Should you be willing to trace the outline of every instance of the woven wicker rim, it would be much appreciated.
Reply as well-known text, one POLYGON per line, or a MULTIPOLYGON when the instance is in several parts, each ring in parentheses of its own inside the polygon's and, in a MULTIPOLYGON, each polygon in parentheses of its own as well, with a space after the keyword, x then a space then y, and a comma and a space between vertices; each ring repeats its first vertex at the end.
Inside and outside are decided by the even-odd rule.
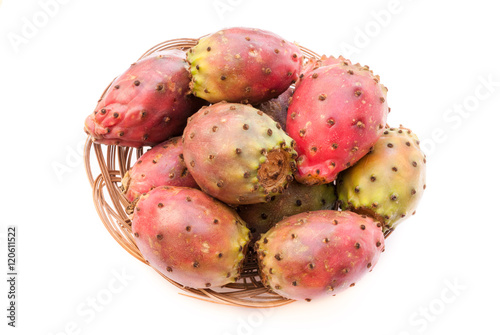
MULTIPOLYGON (((104 225, 113 238, 129 253, 144 264, 149 264, 141 254, 134 240, 131 228, 131 221, 125 210, 129 203, 122 193, 120 187, 122 178, 126 172, 143 153, 143 148, 136 149, 134 148, 95 144, 89 135, 86 142, 84 154, 87 176, 92 187, 94 204, 98 214, 104 225), (100 173, 95 179, 93 175, 91 160, 92 152, 97 161, 100 173)), ((237 306, 259 308, 265 308, 281 306, 295 301, 283 297, 273 292, 262 284, 259 274, 255 255, 249 254, 244 262, 243 269, 240 279, 235 283, 229 284, 219 289, 195 289, 186 287, 170 279, 157 270, 156 271, 169 282, 185 292, 185 295, 212 302, 237 306)), ((139 60, 158 51, 173 49, 186 50, 197 44, 198 39, 182 38, 165 41, 151 48, 142 55, 139 60)), ((318 54, 306 48, 299 46, 306 59, 321 58, 318 54)), ((110 84, 103 93, 104 94, 112 84, 110 84)))

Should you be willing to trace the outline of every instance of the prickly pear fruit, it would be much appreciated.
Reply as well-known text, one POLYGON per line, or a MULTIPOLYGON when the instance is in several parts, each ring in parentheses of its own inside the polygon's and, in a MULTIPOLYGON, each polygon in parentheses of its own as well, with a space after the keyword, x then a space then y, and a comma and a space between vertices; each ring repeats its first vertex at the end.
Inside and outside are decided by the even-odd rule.
POLYGON ((364 157, 355 165, 339 174, 338 185, 338 193, 342 209, 347 209, 372 216, 385 224, 384 230, 392 230, 402 221, 414 213, 425 188, 426 162, 425 156, 419 147, 419 141, 416 135, 407 128, 386 128, 381 137, 376 143, 372 151, 364 157))
POLYGON ((195 288, 218 287, 233 282, 238 278, 241 265, 244 258, 246 246, 249 240, 249 231, 234 210, 198 190, 182 187, 167 186, 156 188, 141 196, 135 208, 132 221, 132 230, 138 247, 141 253, 151 266, 169 278, 187 287, 195 288))
POLYGON ((353 165, 370 150, 382 133, 385 126, 388 110, 386 99, 386 88, 379 83, 379 77, 374 75, 367 67, 363 67, 358 64, 352 65, 347 61, 332 65, 318 68, 307 73, 298 85, 294 93, 293 98, 288 110, 287 125, 287 133, 296 141, 298 154, 296 179, 300 182, 307 184, 319 184, 332 182, 339 172, 353 165))
POLYGON ((337 294, 356 283, 375 266, 384 247, 384 239, 380 223, 375 222, 372 218, 345 211, 322 210, 297 214, 281 221, 272 228, 257 241, 259 266, 263 283, 279 294, 287 298, 306 301, 323 296, 337 294))
POLYGON ((197 184, 187 169, 182 156, 182 143, 180 137, 175 137, 157 145, 142 155, 125 175, 122 180, 123 192, 128 201, 132 202, 139 196, 158 186, 181 186, 185 187, 198 188, 197 184))
POLYGON ((94 142, 104 144, 137 147, 154 145, 174 136, 180 135, 188 117, 198 110, 205 102, 189 94, 189 87, 190 79, 184 52, 177 50, 168 50, 156 53, 135 63, 112 83, 98 104, 95 110, 85 121, 85 131, 92 136, 94 142))
POLYGON ((293 173, 296 155, 291 138, 282 130, 281 126, 261 111, 247 105, 232 103, 221 102, 216 104, 203 108, 191 117, 184 131, 183 138, 183 154, 188 169, 202 190, 228 204, 248 204, 269 201, 273 195, 282 193, 287 183, 293 180, 293 173))
POLYGON ((245 28, 231 28, 221 30, 199 40, 197 45, 190 49, 187 54, 187 59, 191 67, 193 94, 212 103, 223 101, 256 104, 276 97, 285 91, 292 83, 298 79, 303 59, 300 48, 296 45, 287 41, 275 34, 264 30, 245 28))
MULTIPOLYGON (((322 55, 320 59, 314 58, 310 58, 303 64, 301 75, 300 73, 299 79, 301 79, 311 71, 318 69, 319 67, 323 67, 332 65, 343 64, 348 65, 352 65, 351 61, 341 56, 338 57, 322 55)), ((300 80, 297 82, 300 83, 300 80)))
POLYGON ((253 235, 254 239, 258 239, 260 235, 268 231, 272 226, 286 217, 308 211, 327 209, 333 209, 336 200, 335 191, 333 185, 329 184, 308 186, 294 181, 288 185, 281 195, 271 197, 271 202, 248 205, 238 206, 238 212, 240 216, 246 223, 253 235))
POLYGON ((290 88, 276 98, 270 100, 262 103, 255 107, 268 115, 276 121, 281 125, 282 129, 286 131, 286 123, 287 113, 288 107, 292 99, 293 92, 293 88, 290 88))

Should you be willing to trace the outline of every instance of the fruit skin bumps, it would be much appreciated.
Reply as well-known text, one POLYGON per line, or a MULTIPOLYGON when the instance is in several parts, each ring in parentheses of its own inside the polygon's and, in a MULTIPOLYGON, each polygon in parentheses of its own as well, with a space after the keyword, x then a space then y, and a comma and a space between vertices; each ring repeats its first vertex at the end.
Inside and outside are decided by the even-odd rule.
POLYGON ((197 184, 189 172, 184 162, 182 152, 182 142, 180 137, 175 137, 157 145, 142 155, 139 159, 126 173, 122 179, 123 190, 124 194, 128 201, 132 202, 143 193, 146 193, 152 189, 159 186, 181 186, 185 187, 198 188, 197 184))
POLYGON ((249 231, 234 210, 198 190, 189 188, 170 186, 156 188, 140 197, 135 208, 132 220, 132 230, 139 250, 149 264, 154 268, 169 278, 187 287, 198 288, 218 287, 233 282, 238 278, 249 238, 249 231))
POLYGON ((244 103, 257 104, 278 96, 288 89, 290 85, 298 79, 301 69, 303 58, 300 48, 296 45, 287 41, 275 34, 264 30, 247 28, 231 28, 221 30, 199 40, 196 46, 192 47, 187 53, 187 59, 190 64, 192 79, 191 88, 194 95, 213 103, 222 101, 244 103))
POLYGON ((228 204, 236 205, 257 203, 269 201, 272 196, 282 193, 287 184, 292 181, 296 154, 293 148, 293 140, 282 130, 280 125, 265 114, 249 105, 221 102, 216 104, 203 108, 191 117, 183 133, 183 151, 184 159, 189 171, 201 189, 208 194, 228 204))
POLYGON ((384 230, 394 229, 400 223, 414 213, 426 187, 425 181, 426 175, 426 160, 425 156, 419 147, 419 141, 415 133, 408 129, 401 127, 385 129, 381 137, 376 143, 372 151, 365 156, 355 165, 339 174, 338 187, 338 194, 342 210, 350 210, 369 215, 384 223, 384 230))
POLYGON ((387 89, 379 83, 379 77, 374 75, 366 66, 354 65, 344 59, 336 63, 330 58, 323 61, 331 65, 318 67, 305 73, 295 91, 288 110, 287 125, 287 132, 297 143, 296 149, 298 154, 296 179, 300 182, 311 185, 328 183, 334 181, 339 172, 353 165, 370 150, 382 133, 385 126, 388 110, 386 95, 387 89))
POLYGON ((155 53, 131 65, 129 69, 115 79, 109 87, 93 112, 86 118, 84 130, 92 137, 95 143, 133 147, 152 146, 173 137, 181 134, 188 117, 198 110, 205 102, 189 94, 189 87, 190 79, 184 52, 177 50, 168 50, 155 53))
POLYGON ((264 284, 282 296, 292 299, 309 301, 313 299, 329 295, 334 295, 354 285, 375 266, 384 247, 384 238, 381 228, 381 224, 366 216, 346 211, 321 210, 298 214, 287 218, 279 222, 265 234, 261 238, 257 243, 257 249, 260 273, 264 284))

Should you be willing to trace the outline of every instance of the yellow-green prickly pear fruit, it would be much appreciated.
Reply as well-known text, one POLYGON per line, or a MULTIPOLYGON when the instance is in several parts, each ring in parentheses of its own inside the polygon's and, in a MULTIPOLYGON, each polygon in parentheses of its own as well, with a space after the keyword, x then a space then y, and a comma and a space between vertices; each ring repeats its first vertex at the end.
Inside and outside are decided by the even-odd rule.
POLYGON ((384 231, 393 230, 398 224, 411 215, 415 214, 416 208, 426 186, 425 182, 426 168, 426 157, 419 147, 419 141, 416 135, 409 129, 400 127, 386 129, 371 151, 352 167, 340 173, 338 181, 338 195, 342 210, 349 210, 369 215, 384 223, 384 231))

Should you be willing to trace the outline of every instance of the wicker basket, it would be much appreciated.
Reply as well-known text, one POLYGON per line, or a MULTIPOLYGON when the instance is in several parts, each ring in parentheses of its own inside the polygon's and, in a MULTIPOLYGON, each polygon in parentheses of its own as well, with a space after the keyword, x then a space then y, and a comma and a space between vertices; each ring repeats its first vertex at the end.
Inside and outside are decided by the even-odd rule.
MULTIPOLYGON (((140 252, 134 240, 131 229, 131 221, 126 209, 129 203, 122 193, 120 187, 122 178, 126 172, 143 153, 143 148, 138 149, 108 145, 95 144, 89 136, 86 143, 84 155, 87 175, 93 190, 93 198, 96 209, 101 219, 111 236, 128 252, 143 263, 148 264, 140 252), (97 162, 100 171, 98 175, 94 178, 91 161, 97 162)), ((208 301, 238 306, 261 308, 282 306, 295 300, 286 299, 264 287, 259 276, 255 255, 249 254, 245 260, 241 277, 236 283, 229 284, 219 289, 196 289, 188 288, 168 278, 159 272, 165 279, 185 292, 189 296, 208 301)), ((186 39, 168 40, 157 45, 149 50, 140 57, 141 59, 157 51, 172 49, 186 50, 195 45, 199 39, 186 39)), ((305 48, 300 47, 306 59, 319 58, 319 55, 305 48)))

